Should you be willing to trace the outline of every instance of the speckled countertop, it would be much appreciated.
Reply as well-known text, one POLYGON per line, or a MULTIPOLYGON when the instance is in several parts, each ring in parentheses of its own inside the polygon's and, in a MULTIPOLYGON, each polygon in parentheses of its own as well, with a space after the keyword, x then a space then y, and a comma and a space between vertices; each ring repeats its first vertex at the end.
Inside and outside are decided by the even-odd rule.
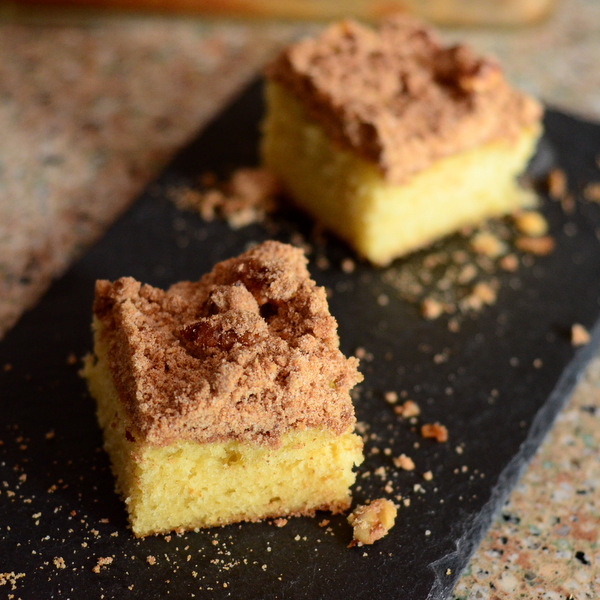
MULTIPOLYGON (((260 67, 282 44, 316 26, 296 24, 221 22, 160 17, 64 16, 18 12, 0 8, 0 266, 0 334, 15 323, 22 311, 34 304, 53 277, 57 276, 107 227, 169 159, 260 67)), ((600 597, 600 424, 600 361, 597 357, 470 563, 455 589, 455 599, 590 599, 600 597)), ((548 22, 524 29, 489 31, 464 30, 448 32, 500 57, 511 80, 551 105, 600 121, 600 4, 595 0, 564 0, 548 22)))

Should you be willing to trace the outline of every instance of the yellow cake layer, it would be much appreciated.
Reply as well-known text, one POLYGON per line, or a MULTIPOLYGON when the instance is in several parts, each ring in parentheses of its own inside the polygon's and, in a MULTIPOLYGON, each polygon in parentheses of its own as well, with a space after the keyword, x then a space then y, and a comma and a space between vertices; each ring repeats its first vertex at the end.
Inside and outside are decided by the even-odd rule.
POLYGON ((105 346, 96 334, 95 352, 97 359, 87 359, 84 372, 91 393, 97 401, 97 417, 104 434, 104 446, 110 458, 117 490, 125 499, 133 532, 140 537, 155 533, 215 526, 244 520, 251 521, 265 518, 299 514, 310 514, 319 509, 337 512, 347 509, 351 503, 349 489, 355 480, 353 465, 362 463, 362 439, 350 432, 337 436, 326 430, 312 429, 287 433, 278 448, 235 441, 219 443, 198 443, 182 441, 164 446, 152 446, 140 439, 140 435, 132 429, 124 413, 107 364, 105 346))
POLYGON ((404 184, 389 184, 375 165, 333 143, 318 124, 307 116, 300 102, 278 83, 269 80, 266 85, 266 116, 264 120, 261 150, 264 165, 277 175, 296 204, 352 246, 359 254, 375 264, 385 265, 395 258, 422 247, 466 225, 475 225, 488 218, 504 215, 535 203, 534 194, 519 187, 516 177, 524 171, 540 134, 540 126, 529 127, 515 140, 503 139, 438 160, 431 166, 413 175, 404 184))

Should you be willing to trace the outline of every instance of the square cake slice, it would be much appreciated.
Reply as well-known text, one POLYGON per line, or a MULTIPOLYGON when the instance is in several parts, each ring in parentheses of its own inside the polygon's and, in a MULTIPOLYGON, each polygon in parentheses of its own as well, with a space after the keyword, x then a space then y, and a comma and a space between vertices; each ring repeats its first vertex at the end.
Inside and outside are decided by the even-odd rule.
POLYGON ((337 325, 328 308, 325 291, 310 278, 302 250, 276 242, 266 242, 235 258, 223 261, 197 282, 178 282, 165 291, 127 278, 97 281, 93 311, 94 356, 89 356, 83 372, 97 405, 97 415, 116 480, 116 487, 125 500, 133 533, 137 536, 294 515, 312 515, 317 510, 340 512, 350 507, 350 487, 356 478, 352 467, 362 462, 362 439, 353 432, 355 417, 349 391, 361 378, 355 358, 346 358, 339 349, 337 325))
POLYGON ((541 132, 541 107, 535 100, 509 86, 495 60, 479 57, 464 45, 443 46, 430 29, 405 16, 385 20, 376 31, 350 20, 334 24, 317 37, 301 41, 286 49, 266 70, 266 111, 261 148, 263 162, 280 180, 294 202, 374 264, 384 265, 397 257, 424 246, 464 226, 476 225, 484 219, 509 213, 535 202, 534 195, 520 188, 517 178, 525 169, 541 132))

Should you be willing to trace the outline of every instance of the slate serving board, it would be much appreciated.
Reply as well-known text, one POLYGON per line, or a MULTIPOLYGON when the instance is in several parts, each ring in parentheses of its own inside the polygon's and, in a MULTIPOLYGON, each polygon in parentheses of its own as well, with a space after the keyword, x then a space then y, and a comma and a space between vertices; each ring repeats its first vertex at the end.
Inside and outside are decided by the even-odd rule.
MULTIPOLYGON (((64 276, 0 343, 0 570, 20 576, 2 588, 20 598, 338 598, 447 598, 466 563, 557 414, 600 340, 600 205, 582 199, 583 186, 600 177, 595 158, 600 151, 600 127, 550 110, 537 165, 559 164, 566 172, 577 199, 574 214, 566 215, 558 203, 543 198, 543 208, 556 241, 556 251, 513 274, 501 273, 498 303, 462 320, 459 332, 448 331, 447 318, 424 321, 415 305, 399 298, 385 280, 385 271, 360 263, 352 274, 338 267, 352 252, 331 238, 322 248, 332 266, 326 270, 309 265, 316 282, 332 290, 330 306, 339 323, 342 350, 347 354, 362 346, 374 357, 361 365, 365 376, 356 405, 358 419, 369 424, 366 462, 360 469, 355 501, 384 496, 386 482, 411 505, 401 504, 396 527, 373 547, 347 549, 352 532, 342 516, 332 518, 328 529, 319 525, 327 516, 293 519, 282 529, 266 523, 236 525, 209 531, 135 540, 127 528, 123 504, 116 496, 91 401, 72 361, 90 350, 89 320, 94 280, 129 275, 158 286, 202 276, 215 262, 242 252, 249 242, 275 237, 284 241, 311 227, 298 214, 281 215, 274 230, 257 224, 235 232, 218 220, 207 224, 193 213, 178 211, 166 197, 172 185, 188 184, 204 170, 226 173, 231 167, 255 164, 259 121, 262 110, 260 83, 251 86, 185 150, 94 248, 64 276), (419 423, 439 421, 448 427, 450 439, 445 445, 421 439, 416 428, 398 418, 383 397, 389 389, 406 393, 422 407, 419 423), (569 339, 571 324, 578 322, 591 331, 591 343, 575 349, 569 339), (394 470, 391 459, 404 451, 418 465, 414 472, 394 470), (391 455, 370 453, 373 446, 391 448, 391 455), (373 473, 382 465, 388 472, 384 480, 373 473), (377 302, 382 293, 390 299, 386 306, 377 302), (425 482, 421 474, 430 470, 434 479, 425 482), (98 559, 108 557, 113 563, 98 566, 98 559), (446 361, 433 359, 443 348, 446 361)), ((443 241, 439 248, 460 248, 467 242, 458 237, 443 241)), ((408 267, 419 260, 418 254, 391 267, 408 267)))

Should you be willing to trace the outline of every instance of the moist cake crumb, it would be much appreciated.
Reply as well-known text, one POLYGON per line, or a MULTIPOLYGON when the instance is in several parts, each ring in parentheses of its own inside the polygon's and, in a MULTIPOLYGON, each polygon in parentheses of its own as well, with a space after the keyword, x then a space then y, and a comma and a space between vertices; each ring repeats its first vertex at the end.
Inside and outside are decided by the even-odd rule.
POLYGON ((381 498, 372 501, 370 504, 357 506, 348 517, 348 522, 353 528, 353 539, 349 546, 360 545, 369 545, 385 536, 394 525, 397 512, 397 508, 393 502, 385 498, 381 498))

